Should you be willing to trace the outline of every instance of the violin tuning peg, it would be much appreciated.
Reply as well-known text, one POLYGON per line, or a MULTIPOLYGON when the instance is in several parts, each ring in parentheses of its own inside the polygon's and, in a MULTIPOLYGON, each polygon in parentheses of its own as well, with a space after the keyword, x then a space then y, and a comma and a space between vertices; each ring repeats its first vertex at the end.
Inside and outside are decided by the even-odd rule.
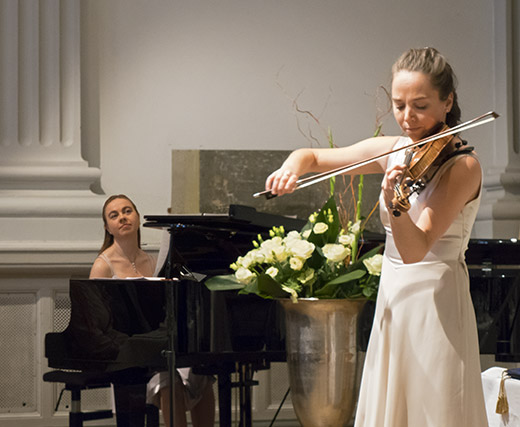
POLYGON ((461 140, 461 142, 457 142, 455 145, 456 148, 458 149, 462 147, 463 146, 465 146, 469 143, 465 140, 461 140))

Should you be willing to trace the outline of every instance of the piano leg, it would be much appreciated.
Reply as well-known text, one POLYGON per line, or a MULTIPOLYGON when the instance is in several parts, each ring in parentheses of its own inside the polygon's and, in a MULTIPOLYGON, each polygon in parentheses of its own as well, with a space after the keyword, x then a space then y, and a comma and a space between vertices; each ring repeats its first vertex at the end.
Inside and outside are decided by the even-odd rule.
POLYGON ((219 422, 219 426, 232 426, 232 389, 237 387, 239 399, 239 427, 252 427, 252 387, 258 385, 258 381, 253 380, 254 373, 259 370, 264 369, 269 369, 270 365, 269 361, 264 359, 259 361, 233 362, 225 362, 214 365, 203 367, 199 367, 196 373, 203 374, 211 374, 217 376, 218 384, 219 422), (237 381, 233 382, 230 375, 237 372, 239 377, 237 381))
POLYGON ((222 368, 217 375, 218 381, 219 417, 219 425, 224 426, 228 426, 232 425, 232 402, 231 391, 234 386, 238 388, 240 410, 239 419, 239 427, 252 427, 252 422, 251 387, 259 383, 253 380, 255 369, 252 363, 241 363, 239 362, 235 365, 230 365, 222 368), (231 373, 238 372, 240 379, 236 382, 231 382, 231 373))
POLYGON ((241 427, 248 427, 252 426, 251 387, 258 384, 258 382, 253 381, 254 370, 251 363, 240 364, 239 375, 240 411, 240 423, 241 427))
POLYGON ((146 403, 146 383, 139 384, 114 383, 114 390, 116 410, 117 427, 144 427, 145 423, 146 403))
POLYGON ((232 386, 231 382, 230 371, 224 371, 219 372, 217 376, 218 382, 218 390, 219 412, 219 426, 232 426, 231 419, 232 419, 231 414, 232 401, 231 396, 231 390, 232 386))

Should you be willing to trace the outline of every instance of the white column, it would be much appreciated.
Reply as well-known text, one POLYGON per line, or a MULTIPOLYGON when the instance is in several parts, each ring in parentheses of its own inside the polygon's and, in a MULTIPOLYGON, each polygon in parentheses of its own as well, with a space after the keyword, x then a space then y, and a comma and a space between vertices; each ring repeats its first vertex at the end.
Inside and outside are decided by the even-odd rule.
POLYGON ((40 259, 49 251, 60 258, 71 252, 92 251, 99 246, 102 236, 101 208, 104 198, 93 193, 89 188, 100 176, 100 169, 90 167, 81 156, 80 124, 80 0, 0 0, 0 259, 0 269, 8 263, 26 263, 28 252, 40 259))
POLYGON ((493 147, 494 147, 492 165, 484 171, 484 189, 481 207, 475 226, 476 237, 489 238, 520 238, 520 72, 520 34, 517 23, 520 22, 520 4, 513 0, 494 0, 494 6, 494 75, 495 109, 501 116, 495 123, 493 147))

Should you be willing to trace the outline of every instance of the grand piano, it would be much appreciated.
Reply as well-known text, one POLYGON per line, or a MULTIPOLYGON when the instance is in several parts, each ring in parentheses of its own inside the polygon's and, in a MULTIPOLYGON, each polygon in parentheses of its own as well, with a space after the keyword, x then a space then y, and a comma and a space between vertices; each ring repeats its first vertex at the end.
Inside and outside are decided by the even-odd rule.
MULTIPOLYGON (((229 264, 252 248, 250 243, 259 234, 265 234, 273 226, 285 225, 286 230, 301 229, 304 221, 259 212, 249 207, 231 205, 227 215, 173 215, 145 216, 145 226, 165 230, 169 233, 167 255, 161 272, 162 280, 70 280, 71 320, 67 329, 61 334, 49 334, 46 338, 46 353, 50 367, 121 373, 131 377, 137 368, 141 378, 148 379, 152 372, 191 365, 196 373, 217 375, 218 380, 220 425, 231 425, 231 387, 238 387, 240 399, 240 425, 244 427, 252 425, 250 396, 254 372, 269 368, 271 362, 285 361, 283 321, 276 301, 262 299, 251 295, 238 295, 235 291, 209 292, 203 283, 205 277, 229 273, 229 264), (230 375, 238 371, 239 380, 232 384, 230 375)), ((484 240, 471 239, 466 256, 471 280, 471 290, 476 312, 482 353, 494 354, 498 361, 520 361, 520 337, 517 325, 520 299, 520 244, 515 240, 484 240)), ((365 350, 371 326, 373 305, 368 303, 359 323, 359 350, 365 350)), ((382 242, 383 236, 366 232, 364 246, 370 248, 382 242)))
POLYGON ((260 213, 249 207, 231 204, 228 215, 180 215, 146 216, 144 226, 165 230, 169 236, 165 259, 159 275, 162 279, 139 279, 119 280, 101 279, 70 280, 71 318, 65 332, 47 334, 45 346, 49 367, 59 369, 73 369, 89 372, 106 372, 110 381, 114 380, 118 425, 143 425, 144 414, 135 414, 135 403, 130 414, 122 414, 126 409, 118 409, 118 401, 127 401, 126 394, 132 393, 134 399, 144 399, 144 385, 154 372, 192 366, 195 373, 215 375, 218 380, 220 425, 231 425, 231 388, 238 387, 240 403, 240 426, 252 426, 251 405, 251 387, 257 384, 252 377, 256 371, 270 368, 270 363, 285 360, 283 325, 279 309, 275 301, 262 299, 252 295, 238 295, 236 291, 210 292, 203 283, 204 277, 229 273, 229 265, 239 256, 251 249, 251 241, 261 234, 265 236, 272 227, 282 225, 288 230, 301 229, 305 222, 292 218, 260 213), (238 380, 231 382, 231 373, 238 373, 238 380))

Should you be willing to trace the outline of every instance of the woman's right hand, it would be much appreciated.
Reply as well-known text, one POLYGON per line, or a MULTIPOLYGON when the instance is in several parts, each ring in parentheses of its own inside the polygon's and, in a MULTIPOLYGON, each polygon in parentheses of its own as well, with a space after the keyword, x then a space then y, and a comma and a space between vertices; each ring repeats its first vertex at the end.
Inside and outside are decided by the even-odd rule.
POLYGON ((281 195, 293 192, 296 188, 296 182, 298 179, 298 175, 293 172, 287 167, 284 164, 282 167, 270 174, 266 180, 265 189, 270 191, 274 195, 281 195))
POLYGON ((269 175, 266 180, 265 189, 275 195, 281 195, 291 193, 297 188, 297 181, 300 175, 311 172, 315 161, 314 149, 304 148, 293 151, 284 162, 280 168, 269 175))

